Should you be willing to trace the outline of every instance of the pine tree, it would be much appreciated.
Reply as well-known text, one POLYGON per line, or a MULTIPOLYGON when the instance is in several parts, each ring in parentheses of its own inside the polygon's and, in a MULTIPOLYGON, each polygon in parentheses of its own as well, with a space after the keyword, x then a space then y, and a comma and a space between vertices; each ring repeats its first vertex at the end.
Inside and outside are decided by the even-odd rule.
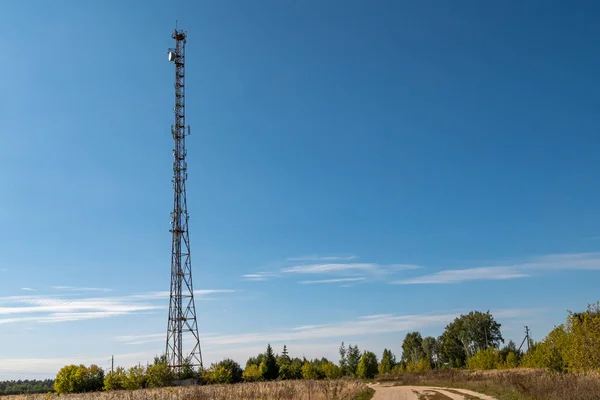
POLYGON ((339 349, 340 359, 339 364, 343 375, 348 375, 348 369, 347 352, 345 346, 343 341, 339 349))
POLYGON ((264 380, 276 380, 279 374, 276 358, 273 352, 272 348, 269 343, 267 349, 264 355, 264 360, 261 364, 261 368, 264 380))
POLYGON ((395 357, 391 351, 392 350, 384 349, 381 361, 378 368, 379 374, 390 374, 395 365, 395 357))

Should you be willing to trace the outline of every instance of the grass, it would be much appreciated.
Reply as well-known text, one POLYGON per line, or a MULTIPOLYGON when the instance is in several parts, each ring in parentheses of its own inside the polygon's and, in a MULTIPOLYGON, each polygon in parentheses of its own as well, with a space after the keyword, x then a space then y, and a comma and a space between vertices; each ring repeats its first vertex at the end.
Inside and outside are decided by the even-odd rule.
POLYGON ((97 392, 82 394, 74 394, 65 396, 47 395, 24 395, 3 397, 2 400, 54 400, 58 399, 73 400, 229 400, 233 399, 240 400, 369 400, 373 395, 374 391, 361 382, 354 380, 308 381, 300 380, 298 381, 287 381, 198 386, 176 387, 130 391, 97 392))
POLYGON ((543 370, 522 369, 483 371, 449 370, 408 373, 380 378, 381 381, 390 381, 397 385, 431 386, 468 389, 493 396, 500 400, 600 400, 600 374, 568 374, 554 373, 543 370))
POLYGON ((417 394, 419 400, 452 400, 451 398, 436 391, 427 391, 429 392, 417 394))
POLYGON ((369 387, 365 387, 355 396, 353 400, 369 400, 374 396, 375 392, 375 390, 369 387))

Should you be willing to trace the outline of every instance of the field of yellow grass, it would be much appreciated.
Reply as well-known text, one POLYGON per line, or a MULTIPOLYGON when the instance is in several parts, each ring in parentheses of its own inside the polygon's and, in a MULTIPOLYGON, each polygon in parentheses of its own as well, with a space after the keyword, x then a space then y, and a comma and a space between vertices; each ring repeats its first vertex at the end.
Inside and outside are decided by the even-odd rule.
POLYGON ((388 376, 377 379, 397 385, 431 386, 468 389, 494 396, 500 400, 600 400, 600 375, 597 371, 583 374, 550 372, 542 369, 529 369, 521 368, 514 369, 479 371, 458 370, 450 369, 388 376))
MULTIPOLYGON (((290 381, 247 383, 224 385, 192 386, 186 387, 176 387, 157 389, 147 389, 131 391, 98 392, 82 394, 62 395, 60 399, 75 400, 233 400, 354 400, 366 389, 366 385, 360 381, 350 380, 332 380, 330 381, 290 381)), ((49 394, 47 395, 24 395, 3 397, 3 400, 47 400, 58 399, 59 396, 49 394)))

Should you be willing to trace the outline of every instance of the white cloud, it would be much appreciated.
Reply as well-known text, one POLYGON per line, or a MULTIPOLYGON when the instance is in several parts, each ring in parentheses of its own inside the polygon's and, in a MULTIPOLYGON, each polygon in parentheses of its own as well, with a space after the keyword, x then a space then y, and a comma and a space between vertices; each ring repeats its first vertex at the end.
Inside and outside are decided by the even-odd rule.
POLYGON ((51 286, 52 289, 66 291, 73 291, 77 292, 90 291, 107 292, 111 292, 115 289, 105 288, 83 287, 61 286, 51 286))
POLYGON ((25 287, 23 288, 21 288, 21 290, 26 291, 37 291, 37 289, 25 287))
POLYGON ((251 281, 265 281, 271 278, 278 277, 287 277, 304 274, 338 276, 348 276, 354 278, 345 280, 336 279, 307 280, 298 282, 302 284, 335 283, 368 281, 379 279, 386 279, 392 274, 403 271, 421 268, 420 266, 409 264, 399 264, 383 265, 375 263, 367 263, 343 262, 357 259, 357 256, 351 255, 349 256, 319 256, 293 257, 287 259, 287 266, 280 267, 278 271, 272 272, 261 271, 261 272, 245 274, 240 277, 244 280, 251 281), (303 264, 302 261, 308 261, 303 264), (316 263, 313 261, 321 261, 316 263), (288 263, 291 261, 295 263, 288 263))
POLYGON ((293 257, 287 258, 287 261, 295 261, 293 262, 302 261, 348 261, 353 260, 359 258, 354 255, 349 255, 347 256, 313 256, 297 257, 293 257))
POLYGON ((269 272, 257 272, 259 273, 245 274, 241 276, 243 280, 252 281, 265 281, 269 279, 270 278, 278 276, 280 274, 269 272))
POLYGON ((379 269, 379 265, 370 263, 332 263, 328 264, 317 264, 293 266, 291 267, 282 269, 282 273, 309 274, 324 274, 340 272, 353 272, 374 271, 379 269))
POLYGON ((301 284, 322 284, 335 283, 352 282, 356 282, 363 281, 367 278, 361 277, 359 278, 342 278, 334 279, 312 280, 308 280, 298 282, 301 284))
MULTIPOLYGON (((330 339, 341 339, 380 334, 419 330, 427 327, 444 326, 460 315, 460 311, 442 314, 400 315, 386 314, 367 315, 344 321, 322 325, 306 325, 271 333, 260 332, 233 334, 201 334, 201 341, 203 348, 209 349, 214 348, 240 346, 254 344, 264 345, 268 343, 285 343, 305 341, 313 342, 317 340, 330 339)), ((141 335, 121 336, 116 339, 129 344, 137 344, 164 341, 164 334, 152 334, 148 335, 141 335)), ((501 310, 501 314, 505 319, 526 314, 528 310, 501 310)))
POLYGON ((578 270, 600 270, 600 253, 566 253, 564 254, 555 254, 536 257, 532 259, 511 265, 478 267, 465 269, 445 270, 430 274, 407 279, 399 280, 391 283, 400 284, 442 284, 457 283, 478 280, 504 280, 529 277, 537 273, 545 271, 578 270))
MULTIPOLYGON (((49 323, 86 320, 113 317, 134 314, 146 313, 167 308, 167 304, 163 301, 156 303, 157 300, 164 300, 169 298, 169 292, 151 292, 134 295, 107 297, 75 298, 71 296, 67 297, 63 295, 28 295, 0 297, 0 324, 20 323, 24 322, 49 323)), ((205 300, 210 294, 235 292, 232 290, 214 289, 210 290, 195 290, 196 299, 205 300)))

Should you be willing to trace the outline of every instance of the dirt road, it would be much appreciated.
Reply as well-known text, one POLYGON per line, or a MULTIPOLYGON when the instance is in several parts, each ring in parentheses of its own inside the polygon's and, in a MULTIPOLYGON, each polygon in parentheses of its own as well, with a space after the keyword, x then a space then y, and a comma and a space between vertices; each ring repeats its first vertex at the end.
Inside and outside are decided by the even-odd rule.
POLYGON ((463 389, 456 389, 431 387, 413 386, 393 386, 377 384, 371 386, 376 392, 372 400, 497 400, 490 396, 463 389))

